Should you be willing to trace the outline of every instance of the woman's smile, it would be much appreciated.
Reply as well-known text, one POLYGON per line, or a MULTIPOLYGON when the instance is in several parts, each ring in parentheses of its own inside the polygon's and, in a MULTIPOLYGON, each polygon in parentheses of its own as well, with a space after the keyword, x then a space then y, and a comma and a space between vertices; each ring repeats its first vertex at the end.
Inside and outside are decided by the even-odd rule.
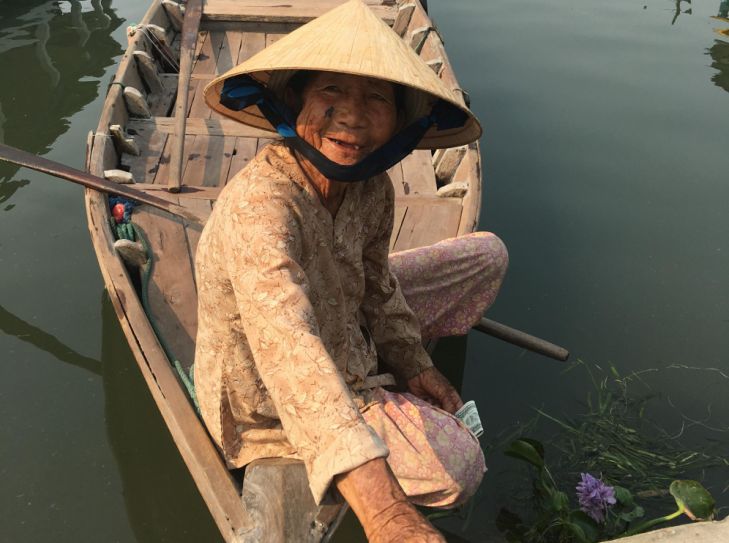
POLYGON ((397 121, 394 86, 388 82, 354 75, 326 72, 315 73, 302 92, 301 101, 302 106, 297 119, 297 133, 306 141, 333 162, 344 165, 354 165, 389 140, 395 132, 397 121))

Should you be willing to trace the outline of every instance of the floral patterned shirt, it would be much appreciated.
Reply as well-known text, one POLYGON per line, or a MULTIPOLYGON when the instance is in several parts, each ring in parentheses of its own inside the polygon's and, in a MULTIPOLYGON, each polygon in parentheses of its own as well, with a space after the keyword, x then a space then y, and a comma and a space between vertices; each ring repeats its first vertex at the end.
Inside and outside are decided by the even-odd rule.
POLYGON ((222 191, 197 247, 198 327, 195 362, 195 386, 204 422, 231 467, 240 467, 257 458, 288 456, 304 460, 314 498, 319 502, 335 474, 344 473, 372 459, 387 456, 389 450, 361 416, 360 409, 372 399, 370 388, 393 383, 392 375, 377 375, 378 354, 402 379, 411 378, 433 364, 421 344, 419 326, 388 266, 388 253, 394 213, 394 189, 386 174, 348 185, 336 218, 329 213, 285 144, 274 142, 261 151, 222 191))

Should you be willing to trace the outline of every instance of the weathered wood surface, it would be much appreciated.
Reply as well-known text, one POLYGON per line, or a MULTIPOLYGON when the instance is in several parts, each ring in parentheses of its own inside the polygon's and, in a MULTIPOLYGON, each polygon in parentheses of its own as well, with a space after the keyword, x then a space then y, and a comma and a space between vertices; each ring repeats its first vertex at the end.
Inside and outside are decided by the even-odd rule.
POLYGON ((655 530, 629 537, 612 540, 605 543, 724 543, 729 541, 729 517, 725 517, 722 521, 704 522, 695 522, 678 526, 669 527, 655 530))
POLYGON ((338 516, 345 504, 331 502, 316 506, 309 488, 305 468, 301 461, 283 458, 271 458, 254 461, 247 466, 243 486, 242 499, 257 528, 244 543, 281 543, 286 542, 309 543, 318 543, 338 516))
POLYGON ((195 55, 195 51, 198 40, 198 33, 202 12, 202 0, 189 0, 186 5, 182 28, 177 98, 175 108, 175 133, 173 137, 172 161, 169 182, 169 187, 173 192, 178 191, 182 181, 182 167, 185 137, 185 127, 187 115, 188 87, 195 55))
POLYGON ((462 207, 458 199, 430 199, 418 202, 407 205, 393 245, 393 251, 399 251, 429 245, 450 237, 454 237, 460 222, 462 207))
POLYGON ((399 5, 395 20, 394 21, 392 27, 397 34, 402 37, 405 33, 410 22, 413 13, 416 8, 415 2, 407 2, 399 5))
MULTIPOLYGON (((246 22, 250 21, 274 23, 298 23, 302 24, 311 20, 342 4, 344 0, 318 0, 281 2, 276 0, 206 0, 203 16, 205 20, 216 21, 235 21, 246 22)), ((375 14, 391 25, 397 13, 393 2, 384 3, 377 0, 365 0, 375 14)))
MULTIPOLYGON (((256 138, 267 138, 278 137, 274 134, 258 128, 248 126, 229 118, 224 117, 220 118, 188 118, 186 129, 186 135, 199 135, 256 138)), ((165 134, 174 133, 174 117, 155 117, 148 119, 131 119, 127 128, 131 128, 138 132, 149 131, 165 134)))

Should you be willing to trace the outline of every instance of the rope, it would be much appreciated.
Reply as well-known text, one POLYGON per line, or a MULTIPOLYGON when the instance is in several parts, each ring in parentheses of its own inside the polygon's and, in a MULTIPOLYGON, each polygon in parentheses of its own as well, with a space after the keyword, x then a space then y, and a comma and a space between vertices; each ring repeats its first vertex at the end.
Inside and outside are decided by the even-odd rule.
POLYGON ((162 58, 179 74, 179 63, 174 58, 169 55, 169 52, 162 48, 157 37, 148 30, 145 25, 134 26, 134 31, 140 31, 157 51, 162 58))
POLYGON ((194 386, 194 364, 189 368, 189 373, 185 371, 181 363, 174 355, 172 350, 162 334, 152 313, 149 298, 149 286, 154 267, 151 247, 143 230, 131 221, 131 214, 137 203, 122 197, 113 196, 109 197, 109 205, 114 215, 113 223, 113 230, 117 239, 124 239, 140 242, 147 256, 147 260, 140 271, 141 281, 141 299, 144 310, 150 324, 167 358, 171 361, 195 408, 196 412, 200 415, 200 410, 194 386), (119 217, 120 222, 115 222, 120 210, 118 205, 123 205, 124 209, 123 216, 119 217))

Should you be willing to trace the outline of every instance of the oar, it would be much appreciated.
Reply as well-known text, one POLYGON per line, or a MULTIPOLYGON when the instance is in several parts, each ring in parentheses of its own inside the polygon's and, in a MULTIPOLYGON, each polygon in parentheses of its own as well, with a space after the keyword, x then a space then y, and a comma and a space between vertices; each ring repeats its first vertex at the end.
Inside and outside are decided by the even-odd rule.
MULTIPOLYGON (((0 160, 28 168, 70 181, 101 192, 123 196, 157 208, 199 224, 205 224, 207 217, 189 209, 122 184, 118 184, 85 172, 4 144, 0 144, 0 160)), ((567 360, 569 353, 563 348, 531 335, 483 317, 473 328, 513 344, 561 361, 567 360)))
POLYGON ((489 319, 483 318, 472 328, 512 344, 560 361, 565 361, 569 358, 569 353, 566 349, 534 336, 489 319))
POLYGON ((202 11, 202 0, 189 0, 186 4, 182 30, 180 53, 180 68, 178 76, 178 85, 175 109, 175 127, 174 142, 171 157, 168 185, 170 192, 179 192, 181 187, 183 158, 188 99, 188 91, 202 11))
POLYGON ((89 188, 110 194, 118 195, 141 202, 181 217, 189 221, 202 224, 207 220, 206 216, 163 199, 132 188, 128 185, 119 184, 53 161, 4 144, 0 144, 0 160, 22 166, 73 182, 89 188))

